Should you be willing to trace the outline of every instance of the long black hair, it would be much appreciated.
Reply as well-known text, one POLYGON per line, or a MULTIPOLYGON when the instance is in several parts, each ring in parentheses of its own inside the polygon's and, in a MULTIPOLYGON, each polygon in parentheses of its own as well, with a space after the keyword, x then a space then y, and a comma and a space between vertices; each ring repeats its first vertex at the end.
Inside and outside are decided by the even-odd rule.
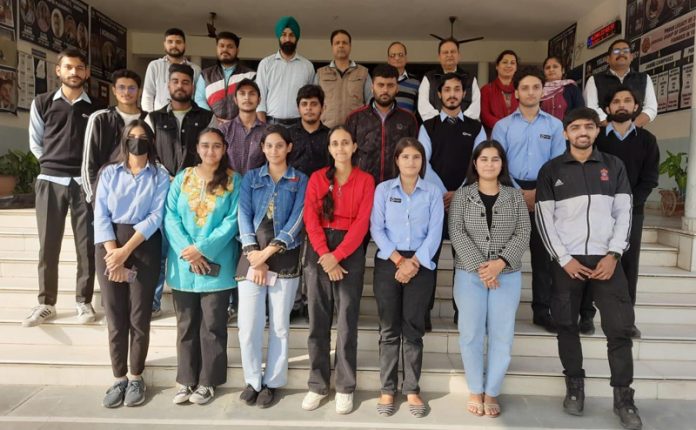
POLYGON ((501 160, 501 170, 498 176, 498 182, 502 185, 513 186, 508 169, 508 164, 505 150, 499 142, 495 140, 487 140, 482 142, 473 150, 469 167, 467 172, 466 183, 471 184, 479 181, 479 174, 474 165, 484 149, 491 148, 496 149, 501 160))
POLYGON ((152 166, 156 165, 158 159, 155 144, 155 139, 154 134, 150 126, 143 119, 135 119, 125 126, 121 134, 119 146, 120 147, 119 154, 116 160, 116 163, 125 163, 128 167, 128 160, 129 156, 128 143, 129 136, 133 129, 139 127, 143 129, 145 133, 146 139, 148 142, 148 150, 147 155, 148 161, 152 166))
POLYGON ((289 145, 292 144, 292 137, 289 131, 286 127, 276 124, 270 124, 264 129, 260 143, 261 149, 265 143, 266 139, 272 134, 276 134, 280 135, 283 140, 289 145))
MULTIPOLYGON (((329 162, 326 174, 329 184, 329 188, 327 193, 322 200, 322 216, 329 221, 333 221, 334 217, 335 204, 332 193, 333 192, 336 169, 335 165, 335 161, 330 152, 327 149, 328 158, 329 162)), ((354 138, 344 125, 336 125, 328 132, 327 147, 330 146, 331 137, 336 131, 341 130, 345 131, 350 137, 354 144, 354 138)), ((355 166, 355 157, 356 153, 352 154, 351 161, 352 166, 355 166)))
POLYGON ((427 162, 425 152, 423 145, 415 138, 411 137, 402 137, 397 143, 395 147, 394 156, 394 163, 395 171, 400 173, 400 170, 397 161, 402 152, 407 148, 413 148, 419 152, 421 156, 422 164, 419 173, 419 177, 424 178, 426 167, 427 162))
MULTIPOLYGON (((214 173, 213 178, 207 185, 206 190, 208 193, 213 194, 216 188, 219 186, 225 189, 232 173, 231 170, 229 158, 227 151, 228 145, 223 134, 219 129, 212 127, 208 127, 199 132, 197 140, 199 144, 202 136, 209 133, 212 133, 218 136, 222 142, 225 150, 217 168, 214 173)), ((201 163, 202 161, 199 155, 197 153, 197 163, 201 163)))

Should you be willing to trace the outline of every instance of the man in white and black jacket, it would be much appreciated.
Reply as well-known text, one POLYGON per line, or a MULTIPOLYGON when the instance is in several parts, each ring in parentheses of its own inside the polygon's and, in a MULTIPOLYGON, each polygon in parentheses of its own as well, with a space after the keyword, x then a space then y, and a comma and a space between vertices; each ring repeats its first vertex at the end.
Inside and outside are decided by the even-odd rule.
POLYGON ((582 349, 579 337, 578 316, 584 292, 589 289, 601 314, 603 330, 607 338, 608 356, 611 373, 611 384, 614 389, 614 411, 620 418, 622 426, 629 429, 640 429, 642 424, 633 400, 634 390, 630 388, 633 378, 633 366, 631 333, 634 322, 634 312, 620 258, 628 246, 632 212, 632 198, 630 185, 623 162, 615 156, 601 152, 592 146, 600 131, 598 114, 590 108, 577 108, 564 117, 564 134, 569 143, 567 152, 547 162, 539 172, 536 196, 536 222, 547 250, 554 260, 552 264, 552 283, 551 313, 557 325, 559 353, 566 377, 566 395, 563 405, 566 412, 573 415, 582 415, 584 407, 584 376, 582 349))

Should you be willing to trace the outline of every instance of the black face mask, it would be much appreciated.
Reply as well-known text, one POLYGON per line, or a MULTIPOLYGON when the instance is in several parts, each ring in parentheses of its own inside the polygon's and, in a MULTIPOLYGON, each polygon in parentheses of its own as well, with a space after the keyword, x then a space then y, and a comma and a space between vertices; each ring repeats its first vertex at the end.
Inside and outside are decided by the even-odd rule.
POLYGON ((140 155, 144 155, 148 153, 149 147, 149 142, 147 138, 127 138, 128 153, 139 156, 140 155))
POLYGON ((635 114, 626 112, 620 112, 622 113, 610 114, 607 117, 607 121, 621 123, 628 121, 633 119, 635 114))

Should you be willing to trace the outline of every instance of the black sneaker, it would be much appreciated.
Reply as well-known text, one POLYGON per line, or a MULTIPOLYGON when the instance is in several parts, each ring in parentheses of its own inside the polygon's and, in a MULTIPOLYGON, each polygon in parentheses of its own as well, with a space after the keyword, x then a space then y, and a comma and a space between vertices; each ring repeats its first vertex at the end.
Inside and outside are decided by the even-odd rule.
POLYGON ((642 421, 639 415, 639 412, 633 400, 634 394, 634 390, 629 387, 614 387, 613 393, 614 397, 614 413, 619 416, 621 425, 626 429, 633 430, 638 430, 642 429, 642 421))
POLYGON ((264 386, 258 395, 256 403, 259 408, 267 408, 272 405, 274 399, 274 395, 275 389, 265 386, 264 386))
POLYGON ((579 330, 581 334, 588 335, 593 335, 595 332, 595 326, 593 322, 593 319, 589 318, 581 318, 579 325, 579 330))
POLYGON ((642 335, 641 331, 634 325, 633 326, 631 330, 631 338, 636 339, 640 339, 642 335))
POLYGON ((257 398, 259 394, 249 383, 245 388, 240 395, 240 399, 246 403, 246 405, 251 406, 257 403, 257 398))
POLYGON ((123 403, 125 396, 126 389, 128 385, 128 380, 118 380, 108 389, 103 400, 102 405, 107 408, 115 408, 119 406, 123 403))
POLYGON ((566 395, 563 404, 564 411, 571 415, 579 416, 583 415, 585 395, 584 390, 584 378, 579 377, 571 377, 565 376, 566 390, 566 395))
POLYGON ((533 324, 539 326, 543 328, 547 331, 551 333, 556 333, 557 329, 555 323, 550 315, 546 315, 542 316, 534 316, 533 320, 533 324))
POLYGON ((214 396, 215 391, 213 386, 207 386, 199 385, 197 388, 189 398, 190 402, 195 404, 202 405, 206 404, 212 400, 214 396))

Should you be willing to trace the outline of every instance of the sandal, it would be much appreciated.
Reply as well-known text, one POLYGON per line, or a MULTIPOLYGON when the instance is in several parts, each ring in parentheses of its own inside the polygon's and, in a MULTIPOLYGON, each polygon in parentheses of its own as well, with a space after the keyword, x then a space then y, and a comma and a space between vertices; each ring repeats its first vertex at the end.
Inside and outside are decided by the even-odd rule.
POLYGON ((467 408, 468 412, 476 416, 483 416, 485 412, 484 409, 484 403, 481 401, 468 400, 467 404, 467 408))
POLYGON ((501 411, 500 404, 498 403, 484 403, 483 405, 485 417, 486 416, 490 418, 496 418, 500 416, 501 411))

